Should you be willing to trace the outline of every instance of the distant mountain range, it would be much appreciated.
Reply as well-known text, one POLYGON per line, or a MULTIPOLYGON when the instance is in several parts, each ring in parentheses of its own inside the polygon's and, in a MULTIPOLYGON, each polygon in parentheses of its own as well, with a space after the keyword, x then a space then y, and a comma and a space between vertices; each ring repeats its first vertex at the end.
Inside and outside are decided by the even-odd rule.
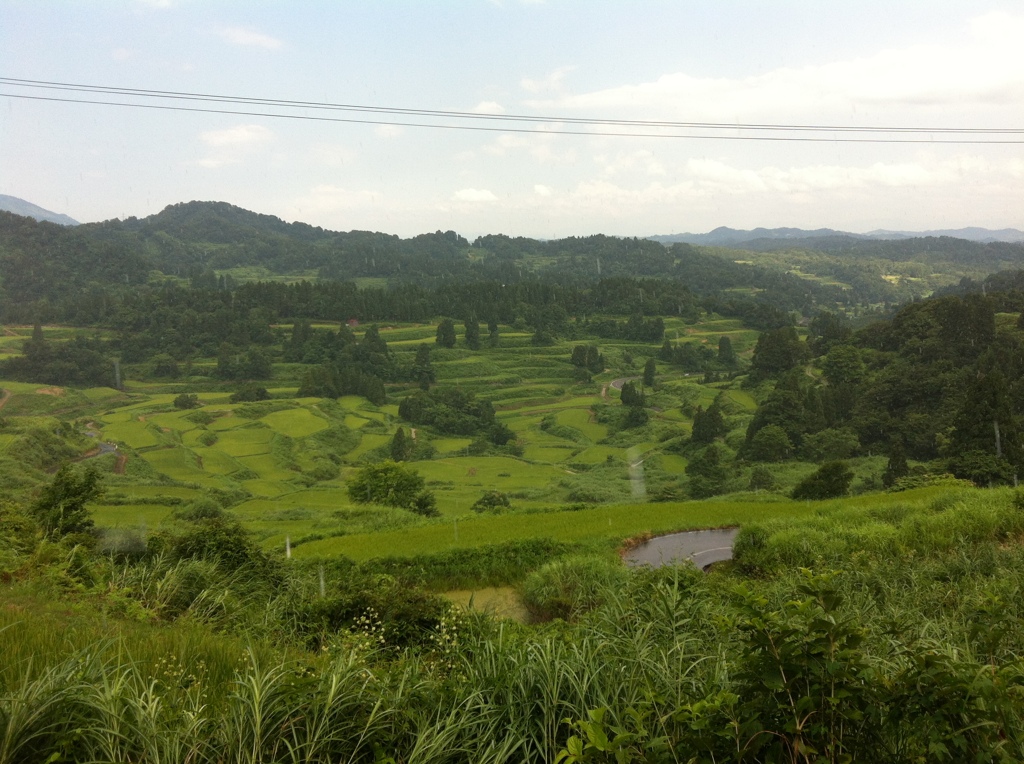
POLYGON ((19 215, 33 218, 39 221, 45 221, 68 226, 74 226, 79 225, 78 221, 66 215, 47 210, 23 199, 7 195, 0 194, 0 210, 7 211, 19 215))
POLYGON ((931 230, 918 232, 879 230, 861 234, 839 231, 827 228, 811 230, 795 228, 757 228, 750 230, 739 230, 726 227, 719 227, 707 233, 701 234, 684 233, 651 236, 646 238, 665 244, 681 242, 709 246, 736 246, 756 241, 769 240, 777 241, 813 239, 842 238, 869 240, 895 240, 928 237, 949 237, 982 243, 999 242, 1019 243, 1024 241, 1024 231, 1013 229, 993 230, 975 227, 955 229, 931 230))

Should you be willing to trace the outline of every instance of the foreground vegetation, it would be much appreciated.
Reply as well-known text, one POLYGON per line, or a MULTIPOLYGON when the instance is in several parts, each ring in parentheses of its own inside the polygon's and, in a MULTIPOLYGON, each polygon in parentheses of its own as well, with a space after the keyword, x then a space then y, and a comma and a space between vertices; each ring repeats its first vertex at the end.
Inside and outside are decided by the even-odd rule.
POLYGON ((200 593, 173 621, 116 617, 113 609, 156 604, 145 597, 180 585, 195 561, 167 569, 154 559, 124 565, 79 558, 66 547, 36 547, 5 585, 0 651, 4 657, 0 761, 57 760, 148 761, 553 761, 561 753, 571 761, 1015 761, 1024 754, 1020 688, 1024 641, 1018 593, 1024 580, 1024 500, 1009 491, 959 490, 932 498, 894 497, 865 506, 821 506, 803 518, 745 526, 733 565, 707 575, 683 568, 628 572, 601 558, 572 556, 541 567, 523 584, 532 606, 568 619, 526 627, 437 604, 431 618, 388 622, 369 606, 337 628, 310 629, 314 613, 338 608, 341 582, 329 576, 325 596, 295 567, 274 583, 248 575, 217 582, 218 595, 200 593))

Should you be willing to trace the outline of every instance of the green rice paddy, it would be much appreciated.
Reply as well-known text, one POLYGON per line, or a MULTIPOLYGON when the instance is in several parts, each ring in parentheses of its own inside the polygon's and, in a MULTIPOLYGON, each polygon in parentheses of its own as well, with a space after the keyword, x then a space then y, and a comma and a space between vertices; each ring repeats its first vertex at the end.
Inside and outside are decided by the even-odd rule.
MULTIPOLYGON (((411 385, 391 385, 388 404, 376 407, 360 396, 345 396, 334 402, 294 397, 301 364, 281 364, 276 369, 272 404, 262 408, 229 403, 230 390, 198 391, 199 410, 177 410, 172 403, 183 387, 130 381, 125 392, 98 387, 78 397, 96 408, 88 418, 103 440, 120 444, 130 469, 108 478, 108 498, 93 507, 97 524, 108 527, 156 529, 177 506, 216 490, 234 512, 271 549, 292 538, 298 556, 345 555, 360 559, 381 555, 410 554, 536 537, 570 540, 613 539, 650 531, 739 523, 767 512, 789 515, 812 511, 800 503, 725 502, 600 505, 580 511, 564 511, 581 489, 606 501, 629 497, 628 462, 643 458, 662 482, 682 479, 688 461, 660 444, 689 433, 692 405, 709 405, 724 388, 732 416, 750 415, 757 401, 736 383, 703 384, 699 378, 659 361, 649 424, 637 430, 617 432, 618 392, 608 386, 614 378, 637 378, 647 358, 656 358, 661 345, 599 340, 609 368, 588 382, 576 382, 569 359, 575 341, 541 349, 530 345, 530 334, 502 327, 499 347, 470 351, 460 342, 453 350, 435 347, 435 325, 413 324, 380 328, 399 364, 408 363, 421 344, 427 343, 439 384, 456 386, 492 403, 500 420, 517 435, 518 453, 471 455, 474 437, 445 435, 400 420, 397 401, 411 392, 411 385), (362 465, 387 456, 396 429, 415 433, 429 458, 410 462, 435 495, 441 518, 430 521, 403 511, 353 505, 345 483, 362 465), (479 516, 470 507, 490 489, 507 493, 513 506, 511 514, 479 516), (347 431, 350 449, 334 455, 317 437, 329 429, 347 431), (630 366, 623 360, 627 349, 634 356, 630 366)), ((736 353, 748 357, 758 334, 733 321, 711 317, 696 326, 674 318, 666 321, 668 340, 716 343, 723 334, 731 337, 736 353)), ((42 412, 57 406, 58 396, 37 394, 41 386, 5 382, 3 386, 42 412)), ((199 358, 191 368, 205 374, 214 361, 199 358)), ((13 436, 0 433, 0 451, 13 441, 13 436)))

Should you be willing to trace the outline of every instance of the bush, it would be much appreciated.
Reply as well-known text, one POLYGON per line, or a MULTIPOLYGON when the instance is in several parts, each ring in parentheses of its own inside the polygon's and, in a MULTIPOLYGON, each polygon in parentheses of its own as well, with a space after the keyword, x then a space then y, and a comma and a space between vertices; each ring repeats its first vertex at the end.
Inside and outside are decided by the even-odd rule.
POLYGON ((35 548, 37 527, 35 523, 18 505, 6 500, 0 500, 0 550, 10 551, 20 555, 28 554, 35 548))
POLYGON ((378 464, 369 465, 361 469, 349 482, 347 491, 350 498, 357 503, 374 503, 409 509, 428 516, 436 513, 436 503, 432 493, 424 490, 425 481, 417 472, 391 460, 386 460, 378 464))
POLYGON ((496 514, 511 508, 511 503, 508 494, 495 490, 488 490, 471 506, 471 510, 481 513, 492 513, 496 514))
POLYGON ((66 465, 57 472, 50 484, 45 486, 40 496, 30 508, 30 512, 50 539, 58 539, 67 535, 91 531, 94 525, 91 515, 85 504, 100 497, 103 493, 98 472, 90 466, 80 471, 70 465, 66 465))
POLYGON ((819 469, 796 486, 792 494, 792 498, 798 500, 816 500, 843 497, 848 493, 854 474, 848 465, 840 460, 824 464, 819 469))
POLYGON ((566 620, 573 620, 603 604, 615 591, 624 586, 628 578, 628 573, 621 563, 603 557, 587 556, 571 556, 547 564, 527 577, 522 585, 524 602, 534 616, 543 619, 560 618, 566 620))
POLYGON ((268 400, 270 396, 269 392, 263 387, 255 383, 250 382, 243 385, 234 393, 230 397, 230 403, 252 402, 268 400))
POLYGON ((175 398, 172 405, 177 409, 185 410, 198 408, 202 405, 198 398, 198 395, 190 393, 182 393, 175 398))
POLYGON ((793 445, 785 430, 777 425, 768 425, 757 431, 746 449, 746 456, 755 461, 776 462, 785 460, 792 454, 793 445))
POLYGON ((778 482, 770 469, 761 465, 754 467, 751 472, 748 487, 752 491, 769 490, 767 491, 775 490, 778 486, 778 482))

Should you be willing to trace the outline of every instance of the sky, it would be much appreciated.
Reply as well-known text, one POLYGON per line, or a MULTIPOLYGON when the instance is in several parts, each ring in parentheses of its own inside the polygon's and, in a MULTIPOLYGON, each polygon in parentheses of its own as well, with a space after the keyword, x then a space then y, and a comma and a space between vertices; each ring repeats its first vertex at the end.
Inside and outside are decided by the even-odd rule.
POLYGON ((1024 3, 981 0, 634 0, 398 0, 251 2, 212 0, 0 0, 0 78, 375 107, 544 117, 533 123, 195 103, 47 90, 0 82, 0 191, 85 222, 154 214, 173 202, 214 200, 335 230, 374 230, 406 236, 452 229, 470 239, 489 233, 546 238, 596 234, 631 236, 707 231, 717 227, 826 227, 849 231, 1024 227, 1024 3), (289 118, 177 111, 25 99, 15 95, 88 99, 289 114, 289 118), (752 131, 748 125, 921 128, 927 132, 883 133, 752 131), (600 126, 567 121, 583 119, 721 123, 726 129, 600 126), (1016 134, 949 134, 941 129, 1017 129, 1016 134), (850 143, 841 138, 913 138, 914 143, 850 143), (951 138, 1017 141, 990 145, 938 143, 951 138), (299 116, 378 120, 390 124, 314 121, 299 116), (814 137, 817 141, 747 140, 753 136, 814 137), (446 129, 400 126, 395 122, 441 123, 446 129), (448 129, 455 124, 489 127, 487 131, 448 129), (597 133, 643 132, 644 138, 597 133))

